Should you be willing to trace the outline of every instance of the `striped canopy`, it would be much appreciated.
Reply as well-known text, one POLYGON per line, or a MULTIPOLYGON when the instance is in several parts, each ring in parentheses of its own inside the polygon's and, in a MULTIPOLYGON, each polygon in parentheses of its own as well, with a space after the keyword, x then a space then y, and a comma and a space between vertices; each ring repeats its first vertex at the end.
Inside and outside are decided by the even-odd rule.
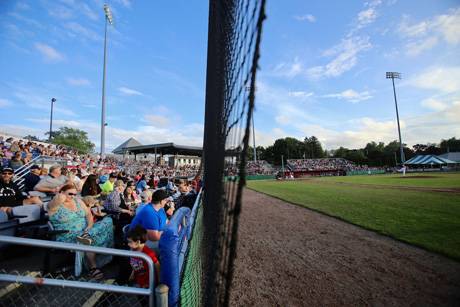
POLYGON ((433 155, 418 155, 405 162, 405 164, 412 165, 429 165, 434 164, 438 165, 451 164, 456 164, 456 162, 449 160, 448 159, 433 155))

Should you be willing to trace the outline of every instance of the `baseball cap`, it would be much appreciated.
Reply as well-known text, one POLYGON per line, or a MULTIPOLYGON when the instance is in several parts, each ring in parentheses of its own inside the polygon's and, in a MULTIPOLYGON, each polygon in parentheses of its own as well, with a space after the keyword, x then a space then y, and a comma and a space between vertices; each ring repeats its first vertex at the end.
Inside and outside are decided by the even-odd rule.
POLYGON ((30 169, 32 170, 37 169, 41 169, 40 166, 39 166, 35 164, 31 166, 30 169))
POLYGON ((4 167, 1 172, 3 173, 4 172, 13 172, 14 174, 14 170, 10 167, 4 167))

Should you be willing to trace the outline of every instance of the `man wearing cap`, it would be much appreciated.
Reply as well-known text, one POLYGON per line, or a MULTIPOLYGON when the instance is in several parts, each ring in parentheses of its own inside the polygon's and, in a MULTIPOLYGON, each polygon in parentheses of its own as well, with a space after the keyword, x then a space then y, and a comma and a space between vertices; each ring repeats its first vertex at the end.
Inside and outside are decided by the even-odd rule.
POLYGON ((169 200, 167 192, 163 190, 158 190, 153 193, 152 198, 152 204, 146 204, 136 215, 132 221, 130 225, 130 230, 135 228, 137 225, 141 225, 145 229, 147 230, 147 239, 155 243, 153 247, 154 249, 156 244, 157 245, 167 221, 167 217, 163 207, 171 200, 169 200))
POLYGON ((6 167, 2 169, 0 179, 0 211, 7 212, 5 213, 10 214, 13 206, 14 207, 29 204, 42 204, 41 200, 37 197, 28 196, 24 194, 20 191, 18 186, 13 182, 13 177, 14 173, 12 168, 6 167))
POLYGON ((41 179, 40 177, 41 169, 38 165, 32 165, 30 169, 30 173, 25 176, 24 181, 24 191, 27 192, 34 191, 34 188, 38 183, 41 179))

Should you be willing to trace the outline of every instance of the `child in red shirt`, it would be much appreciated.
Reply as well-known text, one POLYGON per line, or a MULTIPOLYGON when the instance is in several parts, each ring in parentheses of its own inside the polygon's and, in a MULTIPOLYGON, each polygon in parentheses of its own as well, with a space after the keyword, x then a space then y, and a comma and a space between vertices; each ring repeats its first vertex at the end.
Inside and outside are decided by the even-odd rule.
MULTIPOLYGON (((155 270, 155 278, 156 284, 159 276, 160 264, 156 255, 154 251, 149 248, 145 245, 147 232, 142 226, 138 225, 133 229, 128 232, 127 237, 128 245, 132 251, 137 251, 142 252, 148 255, 152 260, 154 264, 155 270)), ((134 280, 137 285, 142 288, 149 288, 149 269, 148 265, 146 261, 140 258, 130 257, 130 264, 133 270, 130 277, 130 280, 134 280)))

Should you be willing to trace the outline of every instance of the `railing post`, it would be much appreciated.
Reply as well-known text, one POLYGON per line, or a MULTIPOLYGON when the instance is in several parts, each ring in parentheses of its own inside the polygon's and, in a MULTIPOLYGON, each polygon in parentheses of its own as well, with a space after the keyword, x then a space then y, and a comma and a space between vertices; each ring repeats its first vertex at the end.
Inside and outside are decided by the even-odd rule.
POLYGON ((157 286, 155 290, 155 297, 156 307, 168 307, 168 293, 169 289, 167 285, 163 284, 161 284, 157 286))

